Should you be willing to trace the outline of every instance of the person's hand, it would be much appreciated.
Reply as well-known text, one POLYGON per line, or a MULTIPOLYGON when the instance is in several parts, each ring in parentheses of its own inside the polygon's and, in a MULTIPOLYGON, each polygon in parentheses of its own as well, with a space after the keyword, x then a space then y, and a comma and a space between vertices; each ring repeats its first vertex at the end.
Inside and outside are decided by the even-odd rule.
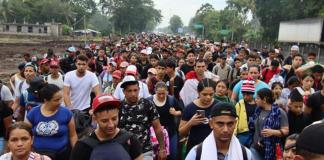
POLYGON ((267 128, 269 129, 263 129, 261 132, 262 136, 265 137, 270 137, 274 135, 274 131, 276 130, 271 129, 267 128))
POLYGON ((189 121, 189 125, 190 123, 193 127, 194 126, 204 123, 206 121, 205 118, 200 115, 199 115, 196 113, 189 121))
POLYGON ((166 160, 167 156, 166 151, 165 149, 160 149, 162 150, 159 150, 158 156, 158 160, 166 160))
POLYGON ((174 107, 172 107, 169 109, 169 113, 172 115, 176 115, 176 111, 174 107))
POLYGON ((310 91, 305 91, 304 94, 304 96, 308 96, 312 94, 311 93, 310 91))

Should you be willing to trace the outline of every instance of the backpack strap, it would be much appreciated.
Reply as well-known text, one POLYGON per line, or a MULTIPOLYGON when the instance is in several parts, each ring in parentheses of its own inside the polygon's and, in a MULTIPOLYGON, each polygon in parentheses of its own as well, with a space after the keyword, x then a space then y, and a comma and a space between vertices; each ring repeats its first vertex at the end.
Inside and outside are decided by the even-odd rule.
POLYGON ((0 85, 0 102, 2 100, 1 97, 1 93, 3 84, 1 82, 0 85))
POLYGON ((262 78, 263 82, 266 78, 266 76, 269 70, 269 68, 266 68, 264 75, 265 76, 261 75, 263 76, 262 78))
POLYGON ((114 141, 120 143, 121 144, 125 144, 131 137, 132 136, 134 135, 132 134, 131 133, 126 131, 122 129, 120 129, 120 134, 119 132, 120 136, 118 136, 118 137, 114 139, 114 141))
POLYGON ((242 144, 241 147, 243 156, 243 160, 248 160, 247 153, 247 152, 244 146, 242 144))
MULTIPOLYGON (((99 145, 100 141, 91 137, 87 137, 83 139, 81 139, 81 142, 85 143, 87 145, 93 149, 94 148, 98 145, 99 145)), ((93 133, 94 135, 94 132, 93 133)))
POLYGON ((201 159, 202 149, 202 143, 201 143, 197 145, 196 152, 196 156, 195 160, 200 160, 201 159))
POLYGON ((18 89, 21 95, 22 92, 21 92, 23 84, 25 81, 21 81, 19 85, 19 88, 18 89))

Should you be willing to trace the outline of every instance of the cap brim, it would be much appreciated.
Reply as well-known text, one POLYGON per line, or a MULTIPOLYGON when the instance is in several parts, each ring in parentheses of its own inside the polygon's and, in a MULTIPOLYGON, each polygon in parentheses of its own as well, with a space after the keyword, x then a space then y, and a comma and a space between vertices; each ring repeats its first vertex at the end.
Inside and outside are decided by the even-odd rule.
POLYGON ((126 86, 131 85, 138 84, 138 81, 126 81, 128 82, 124 82, 121 84, 121 88, 125 88, 126 86))
POLYGON ((93 111, 94 112, 101 108, 106 107, 112 106, 115 107, 119 108, 121 105, 122 104, 121 101, 115 100, 111 100, 113 101, 109 101, 102 103, 96 107, 93 111))

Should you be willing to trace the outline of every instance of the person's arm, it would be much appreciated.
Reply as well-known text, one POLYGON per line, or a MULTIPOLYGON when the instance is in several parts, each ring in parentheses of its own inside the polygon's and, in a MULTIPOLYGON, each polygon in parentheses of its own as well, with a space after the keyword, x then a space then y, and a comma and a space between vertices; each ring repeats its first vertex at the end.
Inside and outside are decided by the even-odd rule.
POLYGON ((156 134, 157 139, 158 139, 160 151, 159 149, 159 159, 162 160, 166 159, 167 155, 166 156, 166 151, 164 141, 164 136, 160 122, 160 120, 158 119, 156 119, 152 121, 152 125, 156 134))
POLYGON ((190 120, 189 121, 181 120, 180 122, 179 129, 179 133, 180 137, 186 137, 189 133, 192 127, 193 126, 201 124, 205 121, 205 119, 200 117, 198 114, 194 114, 190 120))
POLYGON ((265 137, 275 136, 276 137, 286 137, 284 136, 288 135, 289 131, 289 127, 282 127, 278 130, 274 129, 263 129, 261 132, 261 134, 265 137))
POLYGON ((236 102, 238 101, 238 97, 239 93, 241 87, 240 82, 238 82, 233 89, 233 91, 231 97, 231 101, 236 102))
POLYGON ((75 122, 73 117, 72 117, 68 125, 69 133, 70 145, 71 143, 72 148, 74 147, 78 139, 78 138, 75 128, 75 122))
POLYGON ((99 84, 95 86, 94 85, 93 90, 96 96, 100 94, 100 88, 99 84))
POLYGON ((12 116, 11 115, 6 117, 3 119, 3 121, 4 127, 6 132, 5 132, 7 136, 8 129, 9 127, 12 123, 12 116))
POLYGON ((72 105, 70 95, 70 90, 71 90, 70 86, 64 86, 63 89, 63 94, 64 102, 66 107, 71 110, 72 109, 72 105))
POLYGON ((140 155, 136 158, 133 160, 144 160, 144 157, 142 153, 141 155, 140 155))
POLYGON ((80 141, 77 141, 74 147, 71 152, 70 156, 70 160, 88 160, 90 159, 91 153, 93 149, 84 143, 80 141))
POLYGON ((16 97, 11 107, 12 108, 14 112, 18 109, 20 101, 20 97, 16 97))
POLYGON ((308 70, 314 67, 316 64, 314 63, 315 64, 305 65, 300 67, 296 70, 295 71, 296 76, 297 74, 297 77, 301 78, 306 72, 308 70))

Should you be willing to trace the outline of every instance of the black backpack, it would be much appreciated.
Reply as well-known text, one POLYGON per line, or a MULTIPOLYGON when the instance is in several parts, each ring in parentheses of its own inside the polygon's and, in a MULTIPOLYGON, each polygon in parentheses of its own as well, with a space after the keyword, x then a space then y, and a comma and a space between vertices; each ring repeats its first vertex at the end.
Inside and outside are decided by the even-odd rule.
POLYGON ((130 149, 129 146, 128 141, 132 135, 131 133, 124 130, 120 130, 120 135, 112 140, 102 141, 89 137, 87 137, 81 140, 81 141, 89 146, 93 149, 91 153, 90 158, 89 160, 118 160, 116 159, 125 160, 130 160, 132 159, 129 153, 130 149))
MULTIPOLYGON (((194 159, 199 160, 201 159, 202 147, 202 143, 201 143, 197 146, 196 151, 196 158, 194 159)), ((247 156, 247 152, 244 146, 242 144, 241 147, 243 155, 243 160, 248 160, 247 156)))

